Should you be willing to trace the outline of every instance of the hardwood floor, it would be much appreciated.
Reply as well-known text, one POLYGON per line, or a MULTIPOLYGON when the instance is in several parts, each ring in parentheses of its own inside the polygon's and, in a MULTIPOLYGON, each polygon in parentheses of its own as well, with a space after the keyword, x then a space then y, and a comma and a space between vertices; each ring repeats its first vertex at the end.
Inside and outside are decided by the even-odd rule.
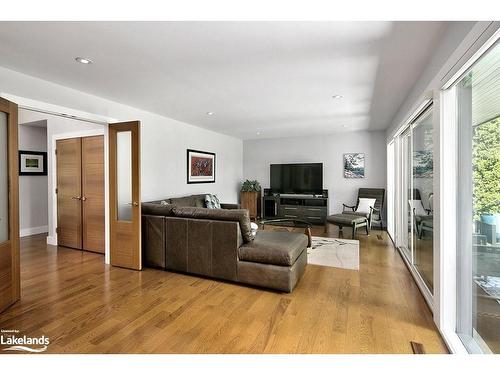
MULTIPOLYGON (((21 243, 21 264, 22 294, 21 301, 0 315, 0 329, 18 329, 22 335, 35 336, 44 335, 50 339, 48 353, 412 353, 411 341, 421 343, 426 353, 447 353, 446 348, 433 323, 431 314, 402 260, 385 233, 374 230, 369 237, 359 234, 361 246, 359 271, 308 265, 305 274, 291 295, 187 275, 148 269, 140 272, 104 265, 103 255, 46 245, 44 236, 25 237, 21 243)), ((339 237, 334 226, 328 228, 328 236, 339 237)), ((312 235, 323 235, 322 228, 315 228, 312 235)))

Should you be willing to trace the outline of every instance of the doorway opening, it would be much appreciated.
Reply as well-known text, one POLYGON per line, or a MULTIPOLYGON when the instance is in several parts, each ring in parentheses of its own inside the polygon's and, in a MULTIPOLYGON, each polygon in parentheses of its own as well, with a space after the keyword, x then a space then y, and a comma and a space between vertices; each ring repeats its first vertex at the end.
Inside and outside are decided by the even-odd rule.
POLYGON ((104 137, 106 125, 71 118, 61 115, 51 114, 19 107, 19 122, 20 178, 20 236, 45 235, 49 245, 56 245, 105 254, 105 142, 104 137), (30 158, 23 157, 22 152, 28 155, 41 153, 40 166, 43 170, 39 175, 22 174, 23 169, 29 169, 30 158), (68 185, 79 187, 67 197, 68 185), (80 238, 75 243, 67 240, 71 236, 80 238), (61 147, 69 144, 78 144, 76 148, 61 147))

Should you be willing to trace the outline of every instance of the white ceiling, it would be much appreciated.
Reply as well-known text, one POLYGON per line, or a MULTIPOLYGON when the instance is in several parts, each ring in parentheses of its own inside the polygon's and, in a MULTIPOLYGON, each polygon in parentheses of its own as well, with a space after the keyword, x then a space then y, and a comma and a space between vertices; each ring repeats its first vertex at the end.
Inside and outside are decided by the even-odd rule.
POLYGON ((423 70, 447 26, 447 22, 0 22, 0 65, 21 72, 162 115, 244 139, 331 133, 366 129, 375 130, 387 128, 400 105, 423 70), (73 61, 76 56, 90 57, 95 63, 87 66, 73 61), (332 99, 333 94, 343 95, 343 99, 332 99))

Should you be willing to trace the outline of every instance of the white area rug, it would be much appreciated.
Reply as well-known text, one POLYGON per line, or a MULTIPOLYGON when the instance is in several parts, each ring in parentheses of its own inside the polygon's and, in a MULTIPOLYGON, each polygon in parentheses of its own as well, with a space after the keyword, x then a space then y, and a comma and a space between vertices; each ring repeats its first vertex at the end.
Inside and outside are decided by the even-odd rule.
POLYGON ((355 270, 359 270, 359 240, 326 238, 322 237, 312 237, 312 246, 307 249, 308 259, 308 264, 312 264, 324 266, 341 268, 355 270))

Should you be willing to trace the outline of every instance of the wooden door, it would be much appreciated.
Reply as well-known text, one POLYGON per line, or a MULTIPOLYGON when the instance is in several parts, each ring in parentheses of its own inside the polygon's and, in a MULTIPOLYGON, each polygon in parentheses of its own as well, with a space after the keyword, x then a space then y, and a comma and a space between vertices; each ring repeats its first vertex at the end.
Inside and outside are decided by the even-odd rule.
POLYGON ((141 221, 140 188, 140 121, 109 124, 109 156, 110 190, 109 194, 110 200, 110 260, 112 265, 138 270, 142 269, 141 252, 141 221))
POLYGON ((81 141, 79 137, 70 139, 58 140, 56 143, 57 177, 57 231, 58 245, 78 249, 82 249, 82 217, 81 164, 81 141))
POLYGON ((18 146, 17 121, 18 106, 0 97, 0 313, 20 298, 20 268, 19 245, 19 209, 18 186, 18 146))
POLYGON ((105 184, 104 177, 104 136, 93 136, 81 138, 82 160, 82 212, 83 234, 83 249, 90 251, 101 253, 105 253, 105 212, 104 189, 105 184))

